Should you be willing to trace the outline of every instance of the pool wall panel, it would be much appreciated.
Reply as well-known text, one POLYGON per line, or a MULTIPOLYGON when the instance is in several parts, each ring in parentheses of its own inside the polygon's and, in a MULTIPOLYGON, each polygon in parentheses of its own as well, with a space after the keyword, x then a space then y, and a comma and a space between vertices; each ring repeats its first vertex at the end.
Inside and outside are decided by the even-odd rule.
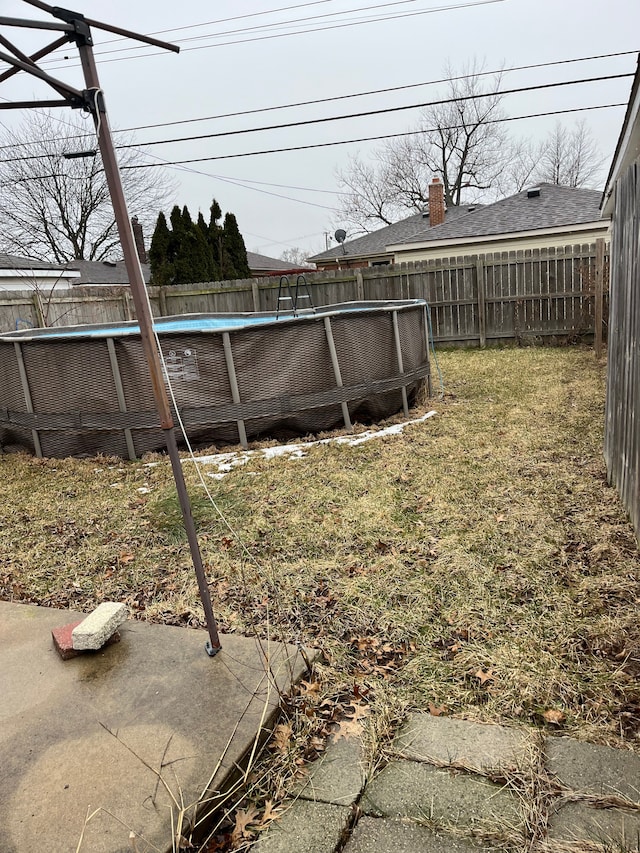
MULTIPOLYGON (((192 444, 238 443, 242 435, 237 422, 242 421, 248 438, 310 433, 332 428, 343 422, 345 401, 352 420, 383 418, 402 408, 401 385, 405 385, 410 400, 429 374, 424 304, 420 300, 326 309, 289 320, 266 317, 267 325, 229 326, 226 331, 163 331, 158 335, 178 410, 192 444), (228 335, 240 400, 234 402, 223 340, 228 335), (343 386, 339 388, 327 338, 326 316, 330 325, 343 386), (396 314, 405 375, 400 375, 393 319, 396 314)), ((131 441, 136 456, 165 447, 139 334, 108 326, 79 328, 71 338, 45 330, 0 336, 0 444, 19 444, 36 453, 38 439, 44 456, 93 455, 131 456, 131 441), (30 415, 20 381, 14 341, 19 341, 34 405, 30 415), (123 394, 120 400, 108 348, 112 345, 123 394)))

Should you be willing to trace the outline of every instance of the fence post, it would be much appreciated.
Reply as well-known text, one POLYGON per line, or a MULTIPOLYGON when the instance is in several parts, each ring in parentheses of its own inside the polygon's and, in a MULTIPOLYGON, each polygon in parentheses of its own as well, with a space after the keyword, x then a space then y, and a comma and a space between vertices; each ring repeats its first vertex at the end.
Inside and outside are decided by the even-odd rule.
POLYGON ((480 347, 486 346, 486 304, 485 299, 486 295, 485 278, 485 268, 483 259, 478 257, 476 261, 476 277, 477 291, 478 311, 480 347))
POLYGON ((258 283, 255 279, 251 279, 251 288, 253 304, 253 309, 255 313, 260 312, 260 295, 258 283))
POLYGON ((166 295, 166 286, 160 286, 158 294, 159 299, 158 300, 160 316, 168 316, 167 304, 166 295))
POLYGON ((38 326, 42 328, 46 327, 45 315, 44 313, 42 299, 41 295, 38 289, 36 288, 33 294, 33 303, 38 326))
POLYGON ((595 355, 596 359, 600 359, 602 355, 603 310, 604 288, 604 265, 605 243, 604 238, 596 238, 595 286, 595 314, 594 321, 595 325, 594 334, 594 341, 595 355))
POLYGON ((356 268, 356 283, 357 301, 365 301, 363 276, 361 268, 356 268))

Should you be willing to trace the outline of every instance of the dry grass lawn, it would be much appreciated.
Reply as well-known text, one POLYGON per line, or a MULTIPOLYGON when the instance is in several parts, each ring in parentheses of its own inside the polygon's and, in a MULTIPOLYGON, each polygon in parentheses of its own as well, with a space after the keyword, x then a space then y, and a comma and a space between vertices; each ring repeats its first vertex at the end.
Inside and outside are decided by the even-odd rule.
MULTIPOLYGON (((430 401, 439 415, 396 436, 358 446, 314 446, 303 460, 253 460, 221 481, 210 479, 211 489, 234 534, 209 504, 189 462, 185 467, 221 630, 267 635, 320 647, 325 654, 315 682, 304 689, 307 705, 358 698, 370 704, 380 729, 410 706, 482 720, 524 722, 604 743, 640 749, 640 633, 637 610, 640 587, 640 559, 633 533, 613 489, 608 486, 602 456, 604 368, 595 364, 591 350, 575 348, 443 352, 440 357, 447 393, 444 401, 430 401)), ((1 504, 0 598, 88 610, 104 599, 126 602, 138 618, 188 625, 203 624, 197 588, 178 512, 168 462, 156 456, 156 466, 113 459, 39 460, 20 455, 0 455, 1 504)))

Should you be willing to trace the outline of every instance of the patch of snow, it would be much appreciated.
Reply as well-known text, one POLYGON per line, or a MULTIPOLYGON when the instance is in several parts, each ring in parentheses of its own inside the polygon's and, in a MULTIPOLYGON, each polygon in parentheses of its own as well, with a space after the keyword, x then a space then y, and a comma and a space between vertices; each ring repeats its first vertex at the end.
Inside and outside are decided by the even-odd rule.
POLYGON ((222 453, 199 457, 194 457, 194 461, 207 465, 217 466, 217 473, 208 473, 209 477, 219 480, 223 478, 236 467, 245 465, 254 457, 269 459, 281 457, 287 457, 291 459, 300 459, 305 457, 309 448, 317 445, 336 444, 346 444, 350 446, 357 446, 374 439, 400 435, 407 426, 421 423, 436 415, 436 411, 432 410, 419 418, 392 425, 380 430, 370 430, 354 435, 345 435, 303 443, 278 445, 257 450, 222 453))

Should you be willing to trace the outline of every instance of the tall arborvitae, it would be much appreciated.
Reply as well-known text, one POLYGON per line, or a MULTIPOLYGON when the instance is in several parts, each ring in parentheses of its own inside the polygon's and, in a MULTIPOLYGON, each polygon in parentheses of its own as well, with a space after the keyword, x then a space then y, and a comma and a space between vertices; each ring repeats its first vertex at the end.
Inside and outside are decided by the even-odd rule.
POLYGON ((224 220, 223 231, 223 273, 225 277, 241 279, 250 277, 251 273, 249 268, 245 244, 239 229, 235 215, 231 213, 227 213, 224 220), (227 270, 231 274, 227 276, 227 270))
POLYGON ((229 213, 225 217, 223 227, 219 223, 222 213, 219 205, 214 198, 210 210, 210 220, 208 226, 201 212, 194 224, 187 207, 174 206, 170 215, 170 229, 163 213, 159 215, 150 248, 152 283, 161 285, 204 282, 225 279, 245 278, 250 276, 245 246, 234 215, 229 213))
POLYGON ((198 232, 198 240, 206 246, 207 268, 207 281, 216 281, 220 279, 219 268, 215 261, 214 252, 209 237, 209 228, 201 211, 199 213, 198 218, 195 226, 198 232))
POLYGON ((221 209, 217 201, 213 199, 210 209, 210 219, 208 229, 208 240, 211 248, 214 267, 216 274, 215 280, 220 280, 224 279, 222 268, 223 265, 222 260, 223 251, 222 242, 222 229, 219 223, 222 213, 221 209))
POLYGON ((149 253, 149 257, 151 272, 151 285, 160 286, 172 284, 174 280, 175 272, 170 254, 171 248, 172 234, 168 227, 164 213, 160 211, 151 241, 149 253))

